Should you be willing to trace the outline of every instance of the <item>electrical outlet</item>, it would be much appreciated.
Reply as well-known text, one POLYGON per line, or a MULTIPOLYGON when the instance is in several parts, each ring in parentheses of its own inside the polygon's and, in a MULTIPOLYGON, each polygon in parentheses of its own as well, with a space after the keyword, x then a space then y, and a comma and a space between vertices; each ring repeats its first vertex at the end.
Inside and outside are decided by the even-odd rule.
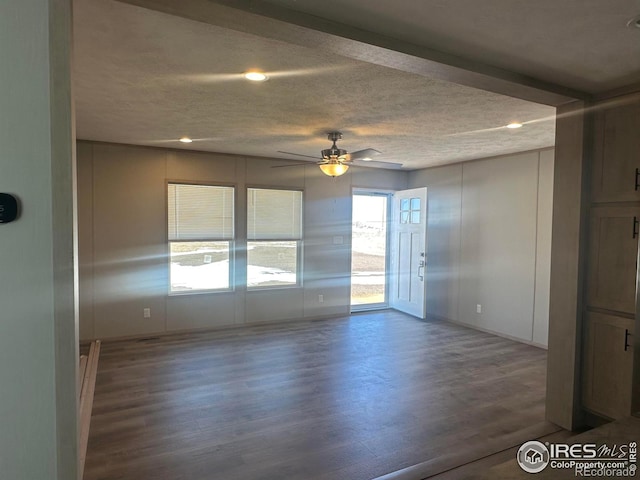
POLYGON ((319 296, 318 294, 318 301, 319 303, 323 303, 324 301, 324 295, 320 294, 319 296))
POLYGON ((146 319, 151 318, 151 309, 149 308, 144 308, 143 313, 144 318, 146 319))
POLYGON ((481 312, 482 314, 482 306, 481 304, 477 304, 476 309, 476 313, 480 314, 481 312))

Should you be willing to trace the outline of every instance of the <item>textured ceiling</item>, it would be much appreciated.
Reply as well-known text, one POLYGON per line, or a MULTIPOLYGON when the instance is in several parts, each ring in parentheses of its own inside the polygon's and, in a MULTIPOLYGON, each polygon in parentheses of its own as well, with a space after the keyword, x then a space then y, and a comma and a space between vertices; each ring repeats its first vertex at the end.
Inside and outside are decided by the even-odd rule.
POLYGON ((400 2, 393 0, 266 0, 271 3, 415 44, 424 46, 564 86, 592 93, 605 91, 640 81, 640 29, 626 27, 627 22, 640 14, 640 0, 404 0, 400 2))
POLYGON ((377 160, 402 163, 410 169, 552 146, 554 141, 554 108, 544 106, 349 59, 331 56, 322 52, 163 14, 110 0, 76 0, 74 11, 74 80, 78 138, 105 141, 283 158, 278 149, 314 156, 328 146, 325 132, 336 129, 345 132, 341 147, 351 151, 372 147, 384 152, 377 160), (271 78, 265 83, 249 83, 239 74, 254 66, 266 70, 271 78), (525 128, 510 131, 503 126, 515 120, 525 123, 525 128), (186 147, 176 140, 186 134, 196 141, 186 147))

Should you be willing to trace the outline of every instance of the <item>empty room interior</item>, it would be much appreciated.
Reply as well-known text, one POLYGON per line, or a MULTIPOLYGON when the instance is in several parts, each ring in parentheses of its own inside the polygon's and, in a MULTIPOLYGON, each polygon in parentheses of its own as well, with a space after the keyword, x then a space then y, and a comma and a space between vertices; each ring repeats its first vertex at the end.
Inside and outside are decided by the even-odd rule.
MULTIPOLYGON (((371 480, 526 478, 517 449, 526 442, 638 441, 640 432, 640 350, 637 289, 640 210, 640 5, 637 1, 588 2, 390 2, 283 0, 256 1, 164 0, 11 0, 0 30, 0 58, 9 66, 0 104, 13 118, 0 133, 0 191, 20 206, 11 220, 0 203, 2 277, 0 339, 0 381, 14 386, 1 396, 0 467, 11 479, 96 480, 302 479, 371 480)), ((557 470, 544 478, 573 478, 573 472, 557 470)))

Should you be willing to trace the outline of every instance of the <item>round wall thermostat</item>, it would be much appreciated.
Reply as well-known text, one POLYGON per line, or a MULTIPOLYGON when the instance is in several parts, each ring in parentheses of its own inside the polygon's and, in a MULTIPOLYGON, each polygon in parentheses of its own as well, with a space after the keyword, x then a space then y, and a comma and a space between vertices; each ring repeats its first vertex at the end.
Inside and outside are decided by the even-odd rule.
POLYGON ((0 224, 9 223, 15 220, 18 216, 18 201, 16 197, 10 194, 4 193, 0 193, 0 224))

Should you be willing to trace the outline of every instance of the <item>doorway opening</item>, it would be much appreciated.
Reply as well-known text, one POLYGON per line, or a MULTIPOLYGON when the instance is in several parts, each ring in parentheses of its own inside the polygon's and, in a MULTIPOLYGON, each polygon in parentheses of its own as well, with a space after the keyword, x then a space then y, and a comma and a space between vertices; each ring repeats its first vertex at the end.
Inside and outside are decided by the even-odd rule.
POLYGON ((353 195, 352 210, 352 250, 351 273, 351 311, 360 311, 384 308, 388 307, 388 279, 389 265, 388 261, 389 227, 388 223, 391 193, 371 191, 355 191, 353 195))

